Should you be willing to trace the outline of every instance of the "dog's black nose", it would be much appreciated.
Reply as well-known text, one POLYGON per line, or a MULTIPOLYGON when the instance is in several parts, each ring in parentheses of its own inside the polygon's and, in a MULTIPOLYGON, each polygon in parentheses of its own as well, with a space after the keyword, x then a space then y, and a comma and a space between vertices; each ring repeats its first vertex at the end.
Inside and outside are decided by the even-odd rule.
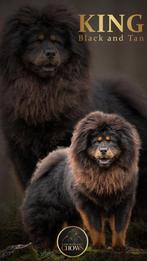
POLYGON ((55 50, 49 48, 45 50, 45 55, 49 58, 54 58, 56 53, 55 54, 55 50))
POLYGON ((107 147, 102 147, 101 146, 100 151, 103 155, 106 154, 107 150, 107 147))

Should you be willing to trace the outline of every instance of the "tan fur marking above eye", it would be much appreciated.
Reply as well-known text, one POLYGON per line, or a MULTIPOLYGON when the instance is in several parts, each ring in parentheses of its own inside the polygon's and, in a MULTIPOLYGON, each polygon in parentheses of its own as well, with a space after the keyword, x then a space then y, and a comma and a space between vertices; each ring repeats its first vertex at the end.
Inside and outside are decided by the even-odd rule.
POLYGON ((38 40, 44 40, 45 37, 43 33, 41 33, 40 35, 39 33, 38 40))
POLYGON ((52 41, 56 41, 56 36, 55 35, 51 35, 50 38, 52 41))
POLYGON ((110 136, 106 136, 105 140, 106 138, 106 141, 111 141, 111 137, 110 136))
POLYGON ((100 135, 97 139, 99 142, 102 141, 102 137, 100 135))

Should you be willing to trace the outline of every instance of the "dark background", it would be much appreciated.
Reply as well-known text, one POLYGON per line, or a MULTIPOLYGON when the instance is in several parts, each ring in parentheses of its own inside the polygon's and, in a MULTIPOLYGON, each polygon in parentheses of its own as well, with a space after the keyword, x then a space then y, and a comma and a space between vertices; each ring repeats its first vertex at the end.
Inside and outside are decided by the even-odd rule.
MULTIPOLYGON (((111 42, 89 43, 92 52, 91 67, 91 72, 94 77, 104 77, 107 75, 114 75, 123 74, 137 82, 145 88, 147 84, 146 56, 147 50, 146 39, 145 41, 136 43, 132 42, 117 42, 115 43, 111 42)), ((4 246, 8 244, 13 244, 11 236, 7 239, 8 236, 6 231, 12 229, 16 226, 18 212, 17 211, 20 205, 23 193, 16 179, 13 166, 9 159, 4 138, 0 127, 0 234, 4 233, 4 236, 0 237, 0 248, 6 247, 4 246), (3 241, 3 238, 6 238, 7 243, 3 241)), ((139 13, 143 15, 143 22, 146 26, 146 18, 145 14, 147 11, 147 0, 138 1, 140 0, 71 0, 66 0, 67 4, 73 6, 77 11, 77 13, 84 13, 91 14, 89 13, 112 14, 116 15, 119 14, 123 14, 130 15, 135 13, 139 13)), ((40 5, 46 4, 50 1, 42 0, 32 0, 28 1, 10 0, 0 0, 0 19, 1 25, 7 16, 11 14, 19 7, 23 5, 31 5, 29 4, 40 5)), ((145 25, 144 27, 144 39, 146 37, 145 25)))

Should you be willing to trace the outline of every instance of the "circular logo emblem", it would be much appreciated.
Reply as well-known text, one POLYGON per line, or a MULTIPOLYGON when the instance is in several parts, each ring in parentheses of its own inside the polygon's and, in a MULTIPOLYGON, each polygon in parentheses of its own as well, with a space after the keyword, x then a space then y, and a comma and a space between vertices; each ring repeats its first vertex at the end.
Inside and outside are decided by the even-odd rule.
POLYGON ((57 245, 60 252, 64 255, 68 257, 78 257, 82 255, 87 249, 88 245, 89 242, 88 237, 85 231, 79 227, 75 226, 69 226, 60 231, 57 238, 57 245))

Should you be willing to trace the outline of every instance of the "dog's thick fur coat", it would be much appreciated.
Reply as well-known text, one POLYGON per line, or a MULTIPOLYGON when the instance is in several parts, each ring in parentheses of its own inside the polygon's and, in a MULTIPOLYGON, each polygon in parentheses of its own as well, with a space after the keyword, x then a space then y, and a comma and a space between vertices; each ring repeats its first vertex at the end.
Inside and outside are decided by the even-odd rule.
POLYGON ((79 223, 79 212, 84 224, 89 231, 94 246, 105 246, 104 231, 104 223, 105 219, 109 220, 112 231, 112 243, 113 247, 125 245, 125 241, 126 233, 135 199, 138 176, 138 166, 140 143, 140 138, 135 128, 124 119, 114 114, 107 114, 96 112, 90 114, 80 121, 75 130, 73 135, 71 147, 68 149, 62 149, 52 152, 43 160, 38 165, 38 167, 32 178, 32 182, 28 188, 22 209, 22 215, 25 228, 34 244, 42 248, 52 247, 56 237, 65 222, 76 225, 79 223), (106 125, 110 128, 112 133, 117 139, 121 153, 118 159, 113 162, 107 169, 100 168, 96 161, 91 158, 88 153, 90 136, 99 131, 101 127, 106 125))

